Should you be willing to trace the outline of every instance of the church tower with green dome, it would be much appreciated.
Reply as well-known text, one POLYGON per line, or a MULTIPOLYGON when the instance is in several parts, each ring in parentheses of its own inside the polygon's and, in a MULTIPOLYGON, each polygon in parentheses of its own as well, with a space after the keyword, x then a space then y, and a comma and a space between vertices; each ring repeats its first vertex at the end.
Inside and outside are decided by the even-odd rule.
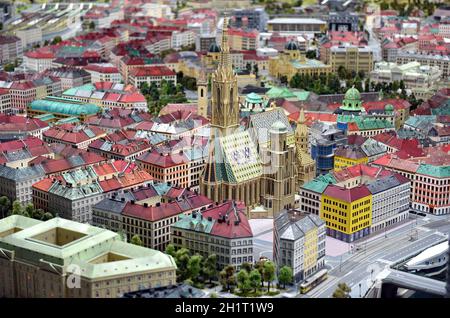
POLYGON ((360 93, 354 86, 348 90, 345 94, 345 96, 341 106, 340 109, 344 112, 358 113, 364 111, 364 109, 362 106, 362 102, 360 93))

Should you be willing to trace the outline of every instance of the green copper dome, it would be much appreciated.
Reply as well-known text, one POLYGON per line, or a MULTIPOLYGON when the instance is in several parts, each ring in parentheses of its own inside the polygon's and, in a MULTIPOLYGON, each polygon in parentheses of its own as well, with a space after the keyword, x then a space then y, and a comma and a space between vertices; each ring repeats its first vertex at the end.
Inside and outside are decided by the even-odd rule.
POLYGON ((340 108, 341 110, 345 111, 356 112, 360 112, 364 109, 362 109, 362 104, 361 97, 360 93, 356 88, 352 87, 345 93, 344 99, 340 108))
POLYGON ((287 126, 282 122, 278 120, 271 126, 271 130, 274 132, 283 133, 283 132, 287 132, 287 126))
POLYGON ((256 104, 262 103, 262 97, 259 95, 253 92, 246 95, 246 102, 256 104))
POLYGON ((394 110, 394 106, 391 104, 386 104, 384 108, 386 112, 393 112, 394 110))
POLYGON ((346 93, 345 94, 345 99, 350 100, 360 100, 361 98, 360 93, 356 88, 352 87, 353 88, 348 89, 346 93))

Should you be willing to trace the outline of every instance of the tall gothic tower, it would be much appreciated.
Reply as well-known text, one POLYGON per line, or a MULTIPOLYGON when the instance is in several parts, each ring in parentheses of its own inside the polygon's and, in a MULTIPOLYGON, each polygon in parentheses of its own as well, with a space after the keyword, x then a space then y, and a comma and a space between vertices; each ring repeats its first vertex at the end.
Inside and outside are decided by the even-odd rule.
POLYGON ((305 116, 303 108, 302 107, 297 123, 297 125, 295 133, 296 145, 297 150, 301 150, 305 152, 306 153, 308 153, 308 129, 307 129, 305 116))
POLYGON ((294 145, 288 145, 287 140, 287 135, 288 131, 286 126, 280 121, 276 121, 269 130, 270 146, 267 150, 267 155, 269 159, 265 171, 263 189, 264 187, 264 204, 274 218, 279 214, 281 210, 294 207, 296 189, 297 169, 295 163, 295 149, 294 145))
POLYGON ((202 71, 197 81, 198 100, 197 109, 197 114, 202 116, 206 118, 208 118, 208 82, 207 77, 204 71, 202 71))
POLYGON ((217 129, 222 136, 230 133, 239 126, 239 113, 238 94, 237 79, 233 71, 230 55, 230 51, 228 41, 228 23, 227 18, 224 18, 221 45, 221 49, 218 67, 212 76, 212 87, 211 110, 211 127, 213 131, 217 129))
POLYGON ((297 124, 295 134, 296 156, 296 160, 298 175, 298 181, 297 186, 300 186, 307 182, 311 181, 315 177, 316 171, 315 161, 310 157, 308 150, 308 129, 306 125, 306 121, 304 111, 302 107, 297 124))

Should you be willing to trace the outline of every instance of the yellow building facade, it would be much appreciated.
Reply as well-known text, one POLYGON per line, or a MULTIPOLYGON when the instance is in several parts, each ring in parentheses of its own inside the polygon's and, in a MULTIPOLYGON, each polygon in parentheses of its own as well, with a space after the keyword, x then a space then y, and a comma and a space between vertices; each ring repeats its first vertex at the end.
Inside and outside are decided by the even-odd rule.
POLYGON ((364 164, 368 163, 368 158, 366 154, 358 147, 353 147, 343 146, 345 147, 340 147, 335 150, 334 166, 334 170, 337 171, 353 166, 360 164, 364 164))
POLYGON ((327 235, 348 242, 352 242, 369 234, 372 220, 372 195, 365 185, 355 187, 350 189, 334 185, 329 185, 325 190, 321 199, 321 207, 320 216, 326 223, 327 231, 327 235))
POLYGON ((279 56, 270 59, 269 64, 269 74, 274 77, 281 78, 285 76, 288 81, 296 74, 315 76, 326 75, 331 72, 331 65, 327 65, 320 61, 306 58, 304 53, 301 53, 298 46, 295 42, 291 41, 286 44, 285 51, 281 52, 279 56))

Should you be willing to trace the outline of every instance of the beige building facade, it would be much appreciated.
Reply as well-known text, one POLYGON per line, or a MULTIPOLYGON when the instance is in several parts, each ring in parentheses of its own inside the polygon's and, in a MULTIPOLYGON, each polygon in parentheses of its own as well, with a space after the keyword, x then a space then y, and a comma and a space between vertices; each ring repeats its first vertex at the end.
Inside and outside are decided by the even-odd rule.
POLYGON ((176 282, 176 266, 172 257, 157 251, 123 242, 119 234, 103 229, 58 218, 44 222, 16 215, 0 220, 0 291, 0 297, 15 298, 116 298, 127 292, 148 288, 172 285, 176 282))

